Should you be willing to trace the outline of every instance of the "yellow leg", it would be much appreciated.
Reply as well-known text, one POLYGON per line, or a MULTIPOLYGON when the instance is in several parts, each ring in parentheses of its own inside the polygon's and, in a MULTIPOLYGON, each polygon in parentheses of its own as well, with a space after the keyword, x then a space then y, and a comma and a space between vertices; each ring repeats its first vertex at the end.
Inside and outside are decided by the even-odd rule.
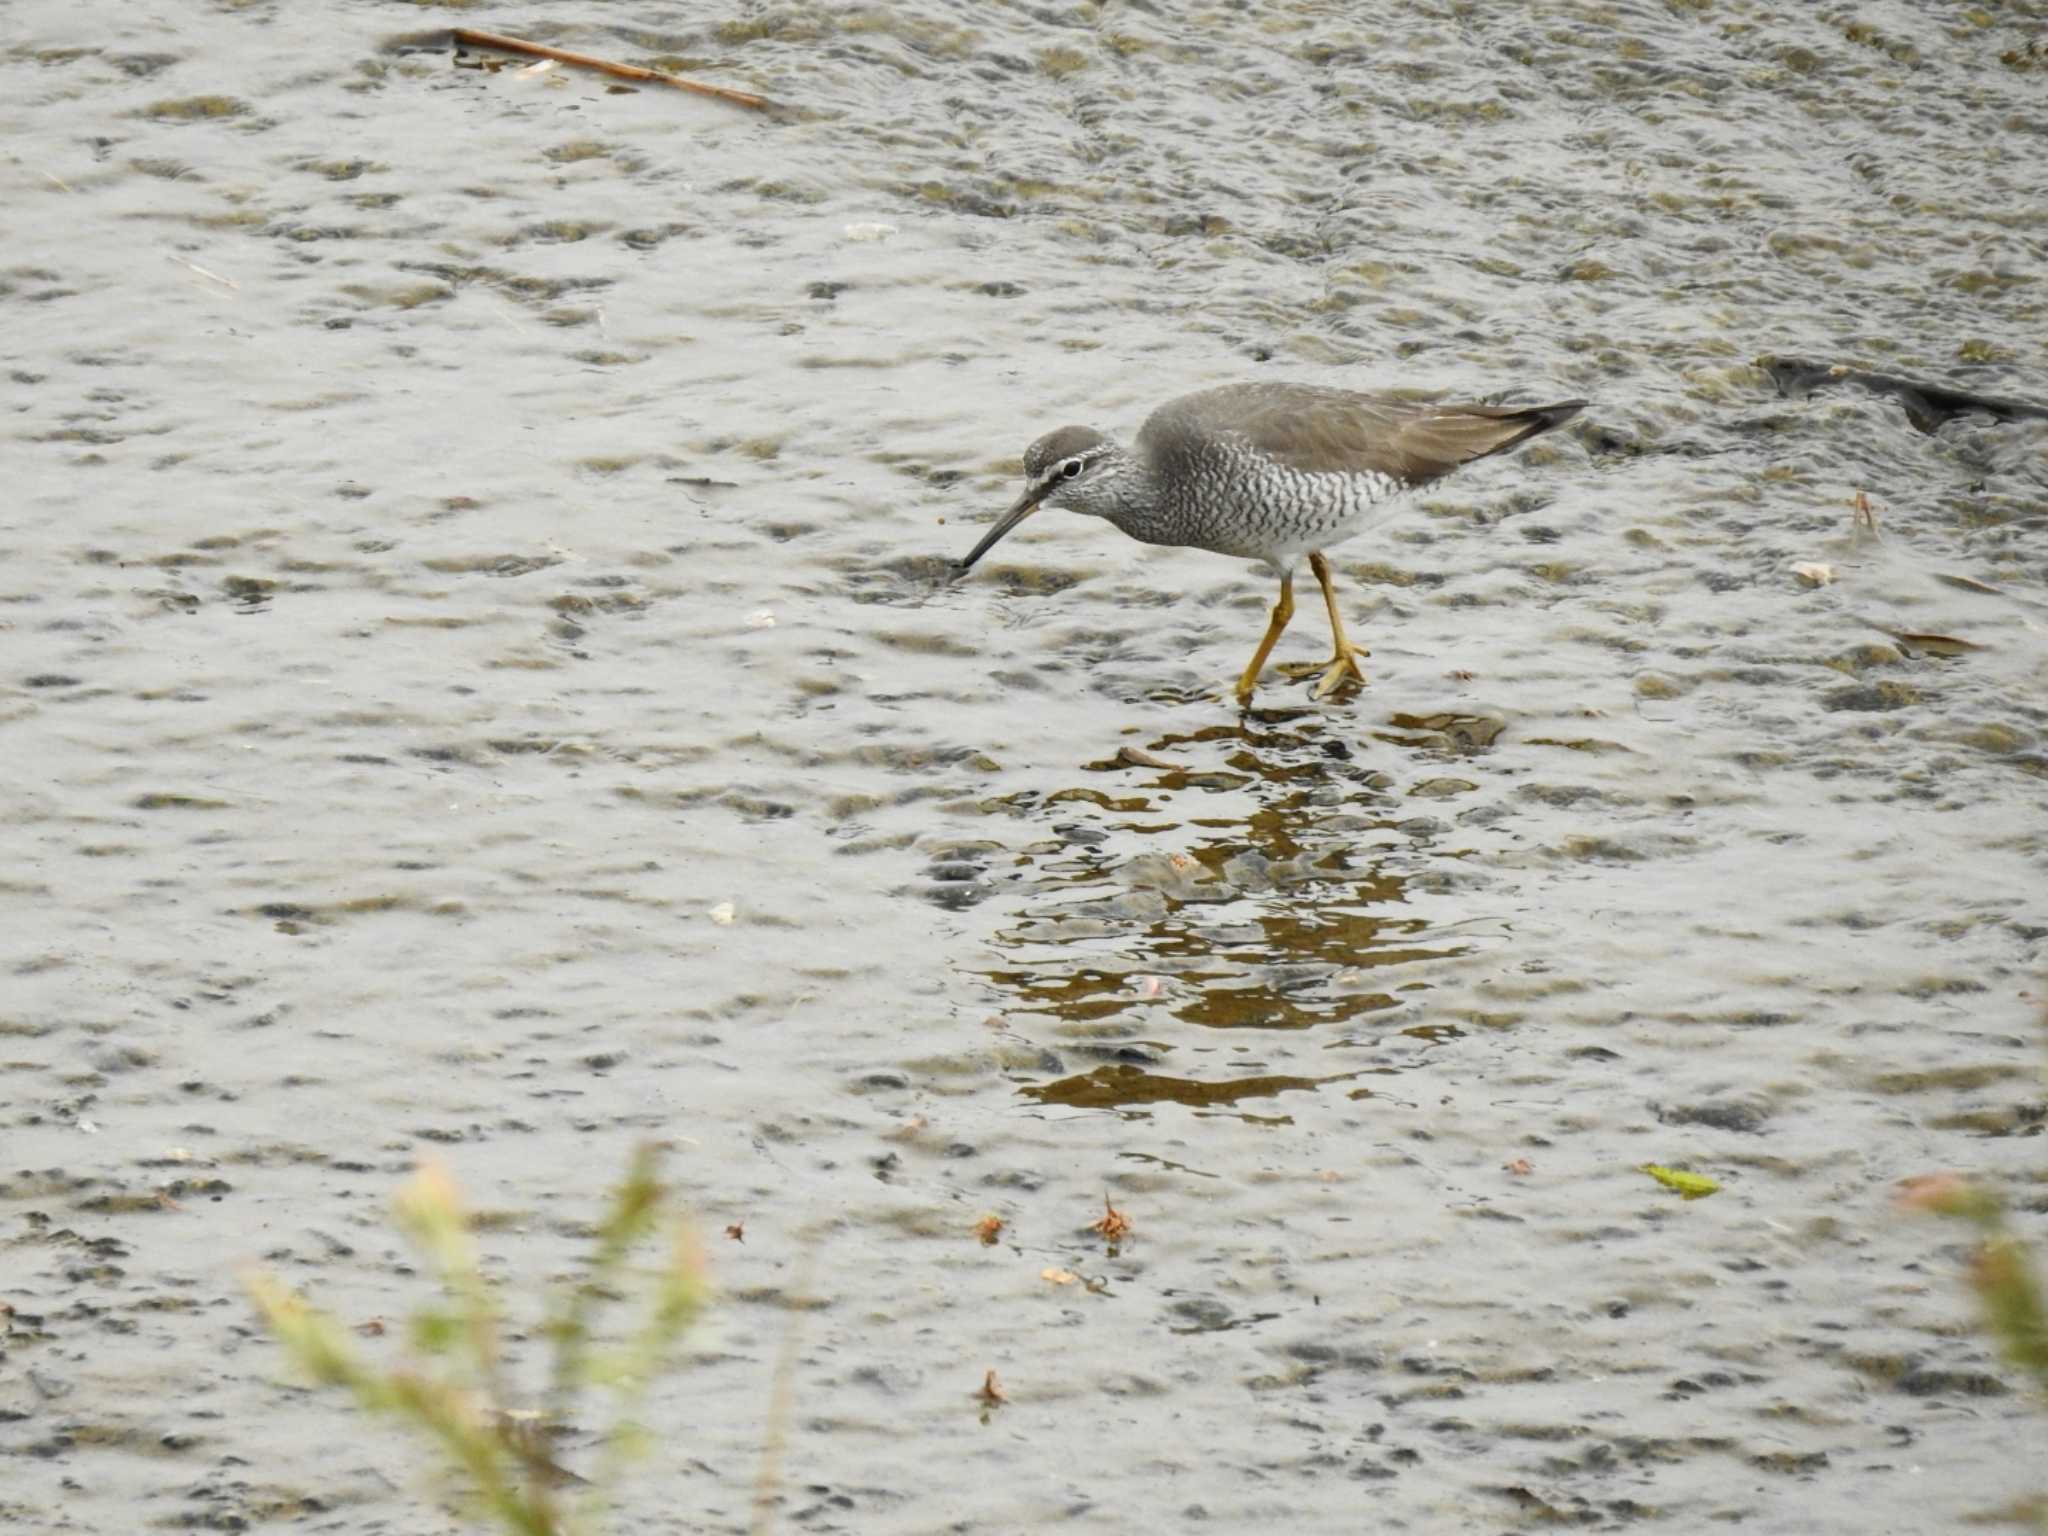
POLYGON ((1275 644, 1293 615, 1292 577, 1290 572, 1282 576, 1279 597, 1273 610, 1268 627, 1251 661, 1238 681, 1235 691, 1241 708, 1248 707, 1259 676, 1275 644))
POLYGON ((1347 638, 1329 564, 1321 551, 1309 555, 1309 563, 1322 588, 1334 640, 1334 653, 1315 692, 1317 698, 1326 697, 1337 689, 1348 676, 1362 685, 1366 679, 1358 658, 1370 654, 1366 649, 1352 645, 1347 638))

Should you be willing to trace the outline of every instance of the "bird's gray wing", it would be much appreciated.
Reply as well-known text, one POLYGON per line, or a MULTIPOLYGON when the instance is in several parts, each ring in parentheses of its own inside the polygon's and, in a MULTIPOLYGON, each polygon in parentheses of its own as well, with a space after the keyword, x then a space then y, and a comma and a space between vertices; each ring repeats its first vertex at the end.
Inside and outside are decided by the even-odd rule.
POLYGON ((1262 454, 1291 469, 1311 473, 1380 473, 1407 485, 1425 484, 1468 462, 1501 451, 1562 423, 1583 407, 1583 400, 1536 407, 1417 402, 1306 385, 1234 385, 1193 395, 1162 409, 1146 424, 1145 435, 1194 431, 1238 437, 1262 454))

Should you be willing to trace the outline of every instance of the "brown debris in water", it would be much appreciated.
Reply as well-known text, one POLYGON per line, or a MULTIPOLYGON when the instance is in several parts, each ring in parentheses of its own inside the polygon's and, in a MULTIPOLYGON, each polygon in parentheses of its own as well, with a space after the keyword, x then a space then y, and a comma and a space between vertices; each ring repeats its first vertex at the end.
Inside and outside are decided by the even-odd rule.
POLYGON ((1936 573, 1936 579, 1959 589, 1987 595, 2003 595, 2004 589, 1966 575, 1950 573, 1936 573))
POLYGON ((1104 1199, 1104 1214, 1090 1225, 1090 1229, 1098 1233, 1110 1244, 1118 1243, 1130 1233, 1132 1225, 1127 1216, 1115 1208, 1106 1193, 1104 1199))
POLYGON ((990 1368, 986 1372, 984 1381, 975 1396, 986 1405, 991 1406, 1000 1405, 1008 1400, 994 1369, 990 1368))
POLYGON ((1952 659, 1970 652, 1986 649, 1979 643, 1941 634, 1897 630, 1883 625, 1875 625, 1880 631, 1889 635, 1903 646, 1945 659, 1952 659))
POLYGON ((1186 771, 1189 765, 1168 760, 1144 748, 1127 744, 1120 747, 1112 757, 1096 760, 1083 765, 1084 771, 1103 772, 1130 767, 1139 767, 1165 771, 1186 771))
POLYGON ((1117 759, 1125 765, 1168 770, 1184 770, 1187 765, 1170 761, 1140 747, 1125 745, 1119 748, 1117 759))
POLYGON ((998 1215, 986 1214, 976 1223, 973 1229, 974 1233, 984 1246, 995 1246, 1006 1224, 998 1215))
POLYGON ((727 87, 706 84, 640 66, 625 64, 528 40, 474 29, 457 27, 450 30, 456 44, 496 49, 579 66, 627 79, 668 85, 694 94, 707 96, 756 110, 767 110, 773 105, 768 99, 755 94, 727 87))

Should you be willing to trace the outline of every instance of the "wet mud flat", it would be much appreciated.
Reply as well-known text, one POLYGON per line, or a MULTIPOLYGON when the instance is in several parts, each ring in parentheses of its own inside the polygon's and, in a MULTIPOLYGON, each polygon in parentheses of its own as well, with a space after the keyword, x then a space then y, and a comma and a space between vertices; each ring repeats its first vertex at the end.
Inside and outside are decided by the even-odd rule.
MULTIPOLYGON (((424 1285, 386 1210, 422 1153, 442 1157, 472 1195, 495 1272, 524 1291, 563 1277, 631 1145, 660 1138, 710 1244, 722 1297, 648 1410, 660 1447, 622 1492, 621 1520, 655 1531, 746 1527, 778 1356, 796 1353, 779 1519, 803 1530, 1181 1524, 1939 1531, 2025 1507, 2039 1412, 1973 1324, 1960 1231, 1894 1211, 1899 1178, 1958 1167, 1998 1184, 2039 1241, 2047 426, 2024 411, 1909 412, 1868 381, 1789 391, 1765 360, 1790 358, 2023 406, 2043 401, 2040 19, 2021 7, 1797 13, 1734 4, 1197 14, 947 8, 544 16, 554 42, 758 90, 792 108, 771 118, 568 73, 456 70, 409 7, 186 6, 111 20, 30 4, 0 63, 8 143, 0 309, 10 491, 0 512, 0 743, 8 779, 0 1183, 0 1510, 12 1529, 453 1529, 407 1445, 298 1383, 256 1327, 237 1277, 263 1266, 357 1326, 401 1320, 424 1285), (1260 571, 1042 514, 962 583, 944 571, 1011 497, 1023 444, 1068 419, 1126 435, 1164 397, 1254 377, 1596 403, 1567 430, 1448 482, 1331 558, 1372 683, 1329 705, 1275 673, 1242 715, 1226 700, 1272 595, 1260 571), (1687 1202, 1643 1167, 1697 1170, 1720 1192, 1687 1202), (1107 1194, 1133 1225, 1115 1244, 1093 1229, 1107 1194)), ((1305 612, 1275 660, 1323 656, 1305 612)))

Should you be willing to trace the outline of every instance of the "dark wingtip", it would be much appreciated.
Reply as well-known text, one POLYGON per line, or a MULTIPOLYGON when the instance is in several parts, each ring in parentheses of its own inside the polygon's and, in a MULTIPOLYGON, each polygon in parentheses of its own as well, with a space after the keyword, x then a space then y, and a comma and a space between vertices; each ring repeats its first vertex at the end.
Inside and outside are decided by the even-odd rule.
POLYGON ((1514 446, 1559 428, 1580 414, 1591 403, 1585 399, 1572 399, 1543 405, 1528 407, 1519 413, 1519 418, 1525 425, 1525 429, 1504 446, 1514 446))
POLYGON ((1462 460, 1452 461, 1435 473, 1441 474, 1473 458, 1486 457, 1518 447, 1563 425, 1578 415, 1590 402, 1584 399, 1572 399, 1543 405, 1523 407, 1504 406, 1492 408, 1494 420, 1509 429, 1499 440, 1462 460))

